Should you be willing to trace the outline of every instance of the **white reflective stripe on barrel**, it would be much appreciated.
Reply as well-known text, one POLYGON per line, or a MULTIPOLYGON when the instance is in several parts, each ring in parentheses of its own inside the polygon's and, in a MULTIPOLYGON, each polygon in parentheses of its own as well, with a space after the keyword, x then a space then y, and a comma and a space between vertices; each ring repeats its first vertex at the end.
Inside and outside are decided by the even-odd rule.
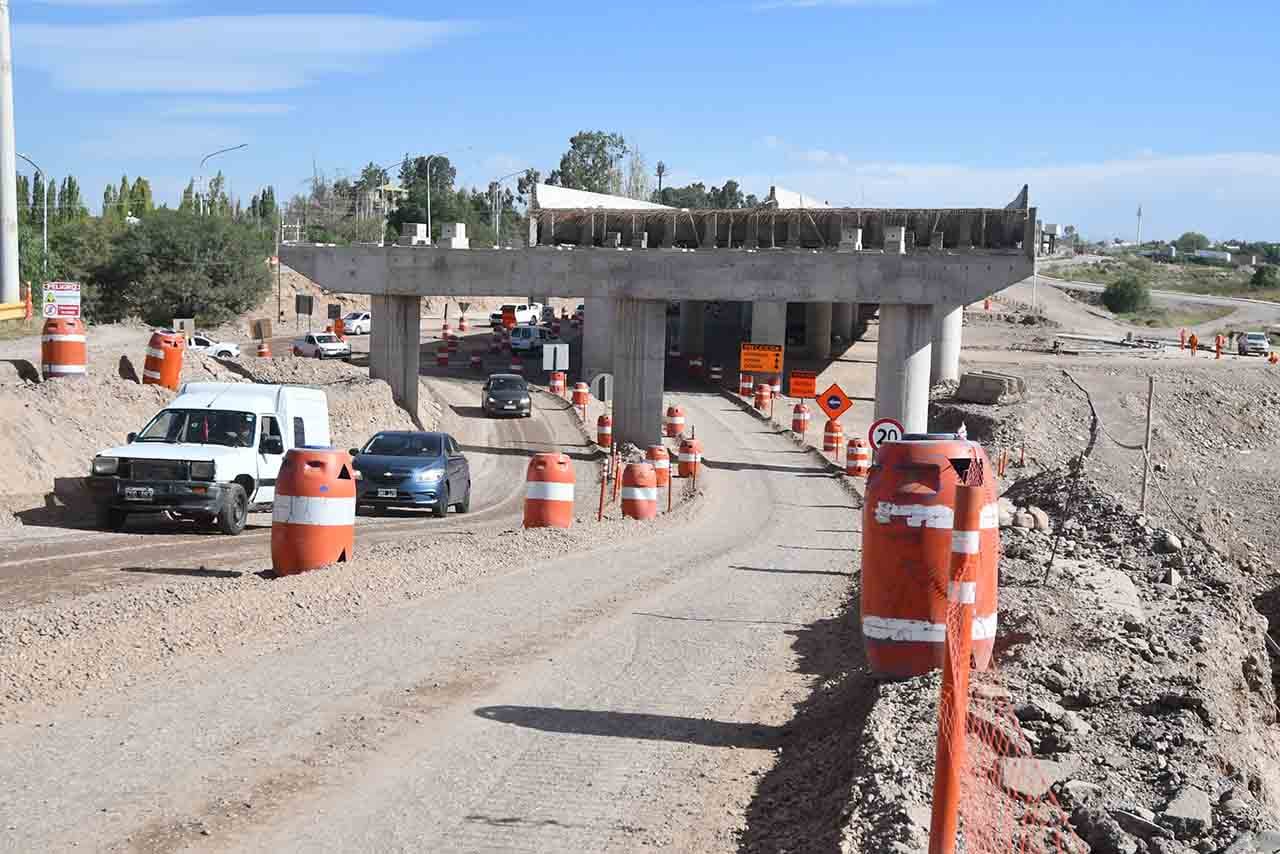
POLYGON ((81 374, 86 373, 86 365, 44 364, 43 369, 46 374, 81 374))
POLYGON ((976 588, 977 586, 975 582, 960 582, 950 581, 948 587, 948 597, 949 601, 960 604, 974 604, 976 601, 976 588))
POLYGON ((574 501, 574 484, 542 481, 529 481, 526 485, 526 498, 534 500, 569 501, 574 501))
POLYGON ((971 532, 955 530, 952 534, 952 550, 953 554, 964 554, 975 555, 980 552, 980 533, 976 531, 971 532))
POLYGON ((49 343, 84 343, 87 337, 83 334, 50 334, 42 336, 42 341, 49 343))
POLYGON ((997 503, 991 503, 983 506, 980 512, 979 529, 993 529, 998 528, 999 521, 999 508, 997 503))
POLYGON ((166 358, 164 350, 150 347, 146 347, 146 355, 152 357, 164 360, 166 358))
POLYGON ((623 486, 621 492, 621 498, 625 500, 656 501, 658 491, 656 487, 635 487, 623 486))
POLYGON ((150 370, 144 368, 143 374, 145 378, 154 379, 161 379, 161 374, 157 371, 150 370))
POLYGON ((658 458, 651 461, 652 466, 656 469, 668 469, 670 464, 669 458, 658 458))
POLYGON ((681 425, 685 423, 685 418, 682 416, 668 416, 666 419, 666 423, 673 425, 681 425))
POLYGON ((275 495, 272 514, 273 523, 324 526, 341 526, 354 524, 356 513, 356 497, 339 498, 303 496, 287 496, 275 495))
POLYGON ((691 462, 696 463, 701 461, 701 454, 689 454, 681 452, 678 457, 679 462, 691 462))
MULTIPOLYGON (((869 616, 864 616, 862 620, 862 632, 864 636, 872 639, 905 642, 945 643, 946 625, 942 623, 932 623, 927 621, 869 616)), ((971 639, 977 641, 990 640, 995 637, 998 621, 997 614, 994 613, 986 617, 973 617, 971 639)))

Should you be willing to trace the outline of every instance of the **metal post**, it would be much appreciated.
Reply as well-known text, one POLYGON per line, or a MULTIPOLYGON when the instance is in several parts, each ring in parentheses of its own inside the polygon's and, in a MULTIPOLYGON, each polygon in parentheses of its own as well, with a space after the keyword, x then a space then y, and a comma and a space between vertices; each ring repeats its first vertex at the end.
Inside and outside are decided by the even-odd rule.
POLYGON ((12 74, 12 51, 8 0, 0 0, 0 303, 16 303, 20 301, 19 270, 18 225, 16 190, 16 152, 12 74))
POLYGON ((1150 464, 1150 451, 1152 428, 1152 415, 1154 391, 1154 376, 1149 376, 1147 405, 1146 410, 1146 426, 1143 450, 1144 454, 1144 463, 1140 502, 1140 512, 1146 512, 1150 464))

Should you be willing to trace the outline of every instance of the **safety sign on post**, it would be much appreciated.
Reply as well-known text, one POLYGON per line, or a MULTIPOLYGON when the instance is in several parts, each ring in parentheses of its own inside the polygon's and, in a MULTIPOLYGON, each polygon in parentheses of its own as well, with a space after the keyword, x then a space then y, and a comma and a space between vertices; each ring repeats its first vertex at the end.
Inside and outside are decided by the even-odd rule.
POLYGON ((295 315, 302 315, 311 316, 313 309, 313 297, 309 295, 297 294, 295 297, 295 315))
POLYGON ((782 345, 747 343, 743 342, 740 349, 740 372, 758 374, 776 374, 781 375, 783 371, 783 353, 784 349, 782 345))
POLYGON ((873 423, 868 432, 868 440, 873 449, 877 449, 885 443, 900 441, 905 433, 902 424, 893 418, 881 418, 873 423))
POLYGON ((337 320, 341 315, 341 305, 337 303, 329 303, 327 306, 327 320, 337 320))
POLYGON ((75 282, 55 281, 57 282, 46 282, 43 287, 43 313, 45 318, 81 318, 81 283, 75 282))
POLYGON ((825 390, 816 396, 816 403, 831 420, 838 420, 841 415, 852 407, 852 402, 839 385, 834 383, 825 390))
POLYGON ((172 330, 185 336, 189 341, 195 333, 195 323, 194 318, 173 318, 172 325, 172 330))
POLYGON ((543 371, 567 371, 569 367, 569 344, 565 343, 557 344, 544 344, 542 349, 543 371))
POLYGON ((816 385, 817 373, 812 371, 792 370, 789 379, 788 396, 792 398, 807 399, 816 398, 816 385))

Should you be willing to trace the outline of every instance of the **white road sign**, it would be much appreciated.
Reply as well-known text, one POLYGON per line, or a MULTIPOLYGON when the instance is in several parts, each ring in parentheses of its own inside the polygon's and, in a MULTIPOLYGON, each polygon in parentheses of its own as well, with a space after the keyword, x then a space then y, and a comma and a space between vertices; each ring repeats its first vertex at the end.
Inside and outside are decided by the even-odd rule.
POLYGON ((900 441, 905 432, 901 423, 891 418, 883 418, 874 422, 868 432, 868 438, 871 445, 875 449, 888 442, 895 442, 900 441))
POLYGON ((542 345, 543 371, 565 371, 569 369, 569 344, 565 343, 549 344, 542 345))
POLYGON ((76 282, 46 282, 43 287, 43 313, 46 318, 81 318, 81 284, 76 282))

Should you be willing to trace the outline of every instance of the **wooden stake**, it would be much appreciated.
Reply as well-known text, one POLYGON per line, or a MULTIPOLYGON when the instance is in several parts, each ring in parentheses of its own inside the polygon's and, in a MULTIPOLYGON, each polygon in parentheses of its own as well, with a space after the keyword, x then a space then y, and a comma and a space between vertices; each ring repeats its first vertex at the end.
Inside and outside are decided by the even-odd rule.
POLYGON ((1152 415, 1154 392, 1154 376, 1149 376, 1148 393, 1146 412, 1146 424, 1145 437, 1143 449, 1144 453, 1144 464, 1140 503, 1140 511, 1145 513, 1147 506, 1147 500, 1150 465, 1150 453, 1152 426, 1152 415))

